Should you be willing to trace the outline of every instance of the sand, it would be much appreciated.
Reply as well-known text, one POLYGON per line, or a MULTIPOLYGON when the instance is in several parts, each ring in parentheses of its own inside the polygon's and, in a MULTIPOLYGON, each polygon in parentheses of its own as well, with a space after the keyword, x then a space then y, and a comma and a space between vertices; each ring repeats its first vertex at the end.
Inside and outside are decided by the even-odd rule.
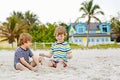
MULTIPOLYGON (((38 72, 26 71, 16 71, 13 66, 14 55, 14 51, 12 50, 0 50, 0 80, 120 80, 120 49, 87 49, 82 50, 80 49, 78 50, 72 50, 73 54, 73 58, 70 60, 69 59, 68 66, 66 68, 62 69, 57 69, 45 66, 44 65, 39 67, 39 71, 38 72)), ((32 50, 37 57, 39 52, 43 53, 47 53, 50 51, 48 50, 35 50, 37 51, 32 50)))

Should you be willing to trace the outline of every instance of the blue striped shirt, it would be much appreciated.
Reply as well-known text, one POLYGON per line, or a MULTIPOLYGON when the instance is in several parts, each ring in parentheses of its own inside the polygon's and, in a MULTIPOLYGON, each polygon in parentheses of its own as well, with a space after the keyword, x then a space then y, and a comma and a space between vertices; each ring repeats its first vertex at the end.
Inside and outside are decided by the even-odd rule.
POLYGON ((53 59, 56 61, 66 61, 67 63, 67 58, 68 52, 71 52, 71 50, 70 46, 68 42, 65 42, 59 43, 56 42, 52 44, 50 53, 53 54, 53 59))

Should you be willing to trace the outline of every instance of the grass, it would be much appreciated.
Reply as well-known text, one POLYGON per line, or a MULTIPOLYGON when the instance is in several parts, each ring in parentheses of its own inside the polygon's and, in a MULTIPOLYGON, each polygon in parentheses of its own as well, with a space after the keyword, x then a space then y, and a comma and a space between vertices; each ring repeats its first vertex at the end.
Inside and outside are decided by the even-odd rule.
MULTIPOLYGON (((74 44, 70 44, 71 48, 74 49, 102 49, 115 48, 120 48, 120 44, 103 44, 95 45, 87 47, 80 45, 74 44)), ((50 49, 51 45, 52 44, 48 44, 44 45, 45 46, 38 44, 40 45, 36 45, 36 48, 35 47, 33 44, 32 47, 33 49, 50 49)))
POLYGON ((15 50, 17 48, 7 47, 1 47, 0 45, 0 50, 15 50))
POLYGON ((85 47, 81 45, 74 44, 70 44, 71 49, 84 49, 85 47))
MULTIPOLYGON (((51 48, 51 44, 44 44, 46 45, 39 44, 35 45, 37 46, 33 45, 32 44, 32 48, 35 49, 50 49, 51 48)), ((70 44, 71 48, 74 49, 79 49, 79 48, 83 49, 84 47, 85 46, 74 44, 70 44)))
MULTIPOLYGON (((71 48, 74 49, 102 49, 115 48, 120 48, 120 44, 103 44, 95 45, 87 47, 85 47, 81 45, 74 44, 70 44, 71 48)), ((36 47, 34 44, 30 47, 35 50, 38 49, 43 49, 47 50, 45 49, 49 50, 51 48, 51 44, 47 44, 45 45, 41 44, 37 44, 36 47)), ((0 50, 15 50, 17 48, 7 47, 1 47, 0 45, 0 50)))
POLYGON ((102 49, 115 48, 120 48, 120 44, 98 44, 100 45, 96 45, 88 47, 90 49, 102 49))

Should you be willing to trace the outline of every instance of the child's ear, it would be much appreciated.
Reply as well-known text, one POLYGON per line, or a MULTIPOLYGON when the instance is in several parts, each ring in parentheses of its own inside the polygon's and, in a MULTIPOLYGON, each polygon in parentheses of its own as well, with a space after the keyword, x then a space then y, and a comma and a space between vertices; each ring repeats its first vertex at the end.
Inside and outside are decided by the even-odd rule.
POLYGON ((66 38, 67 34, 67 33, 65 33, 64 35, 66 38))
POLYGON ((64 35, 67 36, 67 33, 64 35))

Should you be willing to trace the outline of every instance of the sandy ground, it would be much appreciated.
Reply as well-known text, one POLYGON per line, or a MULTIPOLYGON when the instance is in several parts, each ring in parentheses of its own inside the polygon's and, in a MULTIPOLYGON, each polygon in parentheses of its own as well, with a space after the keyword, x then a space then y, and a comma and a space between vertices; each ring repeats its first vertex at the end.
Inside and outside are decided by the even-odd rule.
MULTIPOLYGON (((14 52, 15 51, 0 50, 0 80, 120 80, 120 49, 93 49, 89 50, 90 49, 86 50, 72 50, 73 54, 73 58, 68 62, 68 67, 63 69, 57 69, 49 67, 44 66, 40 66, 39 70, 38 72, 26 71, 16 71, 13 66, 14 52)), ((48 51, 50 50, 35 50, 37 51, 32 50, 35 55, 38 55, 39 52, 46 53, 50 52, 48 51)))

